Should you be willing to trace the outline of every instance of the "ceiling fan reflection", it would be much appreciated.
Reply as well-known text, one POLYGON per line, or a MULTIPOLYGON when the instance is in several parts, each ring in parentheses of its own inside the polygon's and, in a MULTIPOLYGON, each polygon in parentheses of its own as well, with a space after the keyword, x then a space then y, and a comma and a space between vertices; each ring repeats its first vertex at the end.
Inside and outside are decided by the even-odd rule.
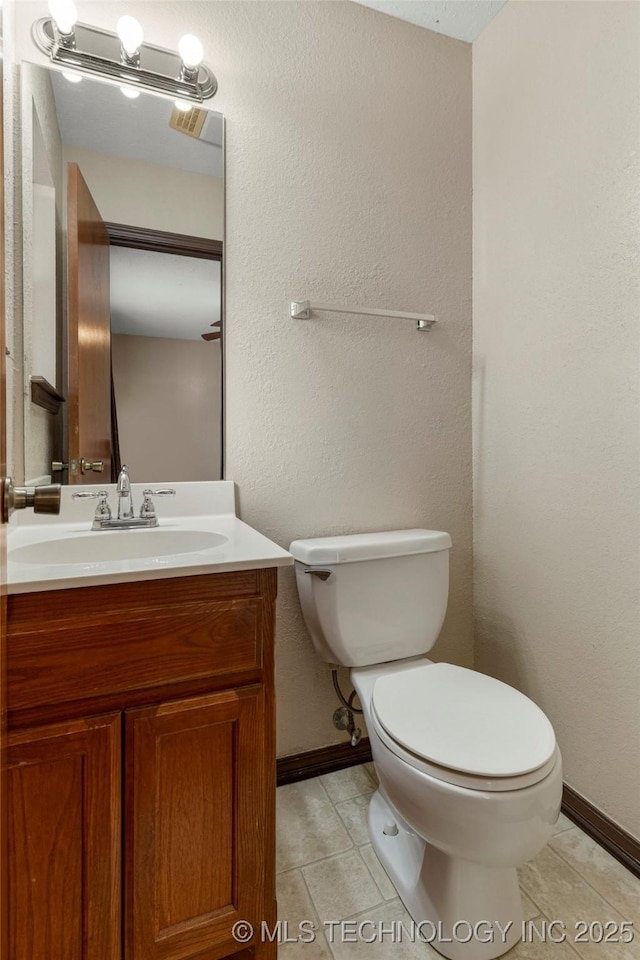
POLYGON ((217 321, 209 325, 215 329, 210 332, 208 332, 201 334, 202 339, 208 342, 218 340, 221 338, 221 332, 219 326, 220 321, 217 321))

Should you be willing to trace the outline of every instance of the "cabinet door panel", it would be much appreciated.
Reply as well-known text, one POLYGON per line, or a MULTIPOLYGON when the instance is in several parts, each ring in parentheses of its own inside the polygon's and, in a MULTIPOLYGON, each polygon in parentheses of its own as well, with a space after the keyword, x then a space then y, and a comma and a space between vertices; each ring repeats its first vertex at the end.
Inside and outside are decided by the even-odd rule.
POLYGON ((231 928, 239 918, 260 925, 265 885, 266 822, 264 692, 256 686, 126 712, 125 908, 125 960, 185 960, 192 957, 213 960, 237 952, 239 945, 232 939, 231 928))
POLYGON ((121 844, 120 718, 119 714, 19 731, 8 735, 9 883, 9 960, 118 960, 120 953, 120 850, 121 844))

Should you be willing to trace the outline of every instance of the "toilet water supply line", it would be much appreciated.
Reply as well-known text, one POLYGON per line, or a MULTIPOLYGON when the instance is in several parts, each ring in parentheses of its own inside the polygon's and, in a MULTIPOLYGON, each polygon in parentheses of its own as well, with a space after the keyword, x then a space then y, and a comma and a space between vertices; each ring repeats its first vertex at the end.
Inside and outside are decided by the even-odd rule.
POLYGON ((353 706, 353 701, 357 694, 354 689, 347 699, 343 694, 340 688, 337 669, 332 669, 332 678, 334 689, 339 700, 343 705, 343 709, 338 709, 334 714, 334 724, 339 729, 344 729, 350 734, 351 740, 351 746, 354 747, 359 743, 362 733, 361 729, 355 726, 354 714, 363 714, 363 710, 353 706))

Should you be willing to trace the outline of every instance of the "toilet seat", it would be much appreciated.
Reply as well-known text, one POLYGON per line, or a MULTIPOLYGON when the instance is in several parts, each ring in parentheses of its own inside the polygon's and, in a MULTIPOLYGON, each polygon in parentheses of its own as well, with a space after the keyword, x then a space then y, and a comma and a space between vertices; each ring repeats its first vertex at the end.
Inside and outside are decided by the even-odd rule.
POLYGON ((540 781, 552 770, 559 754, 552 726, 543 712, 528 698, 513 688, 491 677, 455 665, 422 663, 413 667, 380 675, 374 683, 371 710, 374 729, 383 743, 398 756, 412 766, 441 780, 473 789, 499 791, 520 789, 540 781))

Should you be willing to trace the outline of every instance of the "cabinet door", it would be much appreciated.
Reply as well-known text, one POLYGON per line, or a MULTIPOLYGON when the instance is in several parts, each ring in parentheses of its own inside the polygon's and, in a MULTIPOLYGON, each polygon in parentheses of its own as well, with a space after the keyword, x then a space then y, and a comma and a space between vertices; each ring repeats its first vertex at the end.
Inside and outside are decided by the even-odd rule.
POLYGON ((118 960, 121 954, 120 918, 121 908, 121 767, 120 714, 106 716, 17 731, 8 737, 9 899, 9 960, 118 960))
POLYGON ((230 931, 237 920, 247 920, 258 928, 262 918, 266 883, 266 818, 270 808, 267 796, 263 688, 253 686, 132 711, 126 713, 125 834, 125 960, 185 960, 196 956, 212 960, 237 952, 239 948, 230 931))

